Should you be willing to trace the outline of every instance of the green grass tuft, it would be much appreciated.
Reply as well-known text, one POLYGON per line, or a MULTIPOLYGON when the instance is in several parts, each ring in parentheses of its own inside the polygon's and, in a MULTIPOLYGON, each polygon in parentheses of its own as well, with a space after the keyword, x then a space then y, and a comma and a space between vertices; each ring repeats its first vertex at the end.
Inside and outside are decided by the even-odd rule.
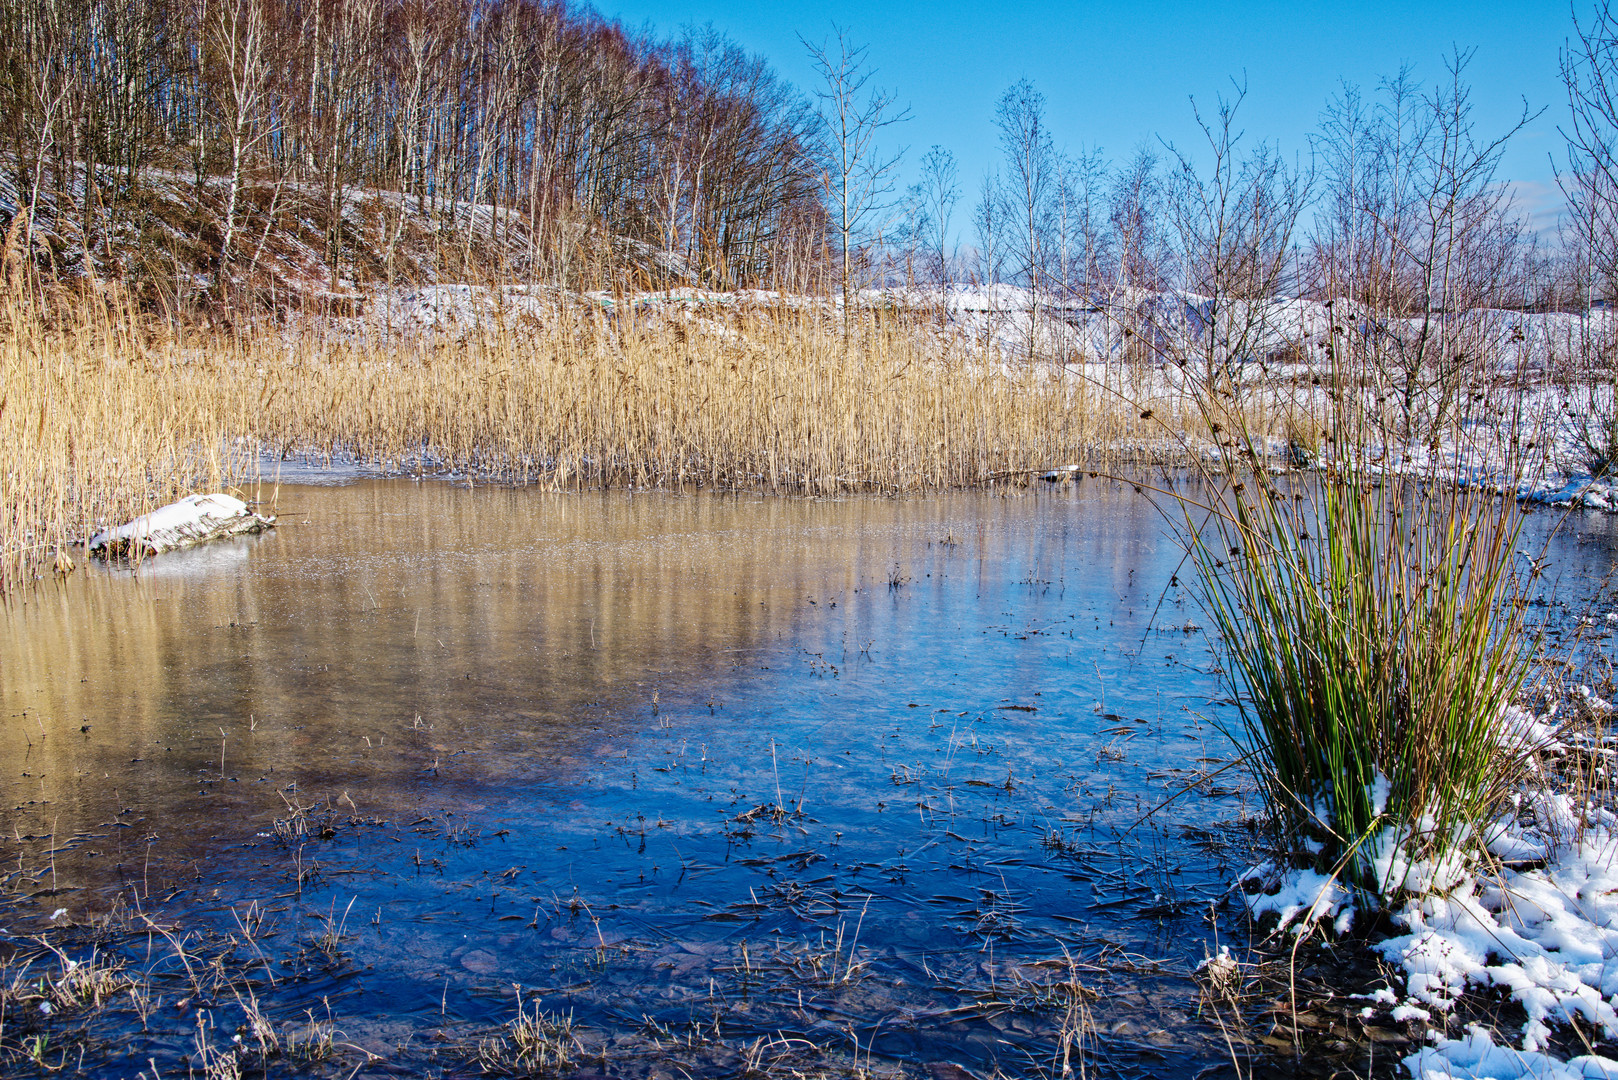
POLYGON ((1225 670, 1239 704, 1240 727, 1230 732, 1249 759, 1283 844, 1301 860, 1383 898, 1412 887, 1406 868, 1421 861, 1465 856, 1520 774, 1524 757, 1500 724, 1527 675, 1531 642, 1519 597, 1533 571, 1516 554, 1522 516, 1514 501, 1474 487, 1382 473, 1353 451, 1336 453, 1332 470, 1308 481, 1272 476, 1261 467, 1226 483, 1200 526, 1188 514, 1184 533, 1200 572, 1201 597, 1224 644, 1225 670))

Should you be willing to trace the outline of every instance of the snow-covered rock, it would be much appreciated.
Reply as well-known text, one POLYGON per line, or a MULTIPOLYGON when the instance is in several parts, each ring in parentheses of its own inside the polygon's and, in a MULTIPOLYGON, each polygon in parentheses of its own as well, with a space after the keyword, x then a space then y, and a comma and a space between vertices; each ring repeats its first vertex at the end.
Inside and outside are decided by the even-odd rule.
POLYGON ((88 551, 112 554, 156 554, 210 540, 243 533, 255 533, 274 524, 274 517, 263 517, 252 511, 243 501, 225 493, 193 495, 139 517, 121 526, 97 534, 88 544, 88 551))

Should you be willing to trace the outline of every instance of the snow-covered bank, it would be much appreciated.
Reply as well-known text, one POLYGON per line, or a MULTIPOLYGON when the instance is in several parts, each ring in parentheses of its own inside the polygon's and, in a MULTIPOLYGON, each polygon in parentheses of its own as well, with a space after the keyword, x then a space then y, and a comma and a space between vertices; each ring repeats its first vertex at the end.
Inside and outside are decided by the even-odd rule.
MULTIPOLYGON (((1388 912, 1397 932, 1371 946, 1399 973, 1394 986, 1371 996, 1360 1015, 1367 1021, 1380 1013, 1397 1022, 1416 1021, 1426 1028, 1429 1044, 1405 1059, 1406 1068, 1419 1079, 1540 1077, 1551 1080, 1600 1077, 1618 1080, 1618 1059, 1593 1052, 1562 1059, 1552 1050, 1553 1034, 1570 1032, 1585 1045, 1618 1041, 1618 816, 1577 790, 1561 791, 1550 767, 1537 767, 1532 781, 1515 797, 1513 810, 1487 828, 1483 840, 1489 859, 1471 862, 1454 853, 1434 862, 1404 866, 1390 879, 1403 885, 1388 912), (1458 1032, 1451 1017, 1463 996, 1480 992, 1496 993, 1520 1006, 1527 1019, 1512 1033, 1469 1024, 1458 1032)), ((1272 913, 1295 933, 1317 922, 1345 932, 1355 916, 1353 895, 1337 881, 1310 870, 1294 870, 1246 898, 1255 918, 1272 913)), ((1537 716, 1513 707, 1504 726, 1511 738, 1538 749, 1540 762, 1553 762, 1574 750, 1573 742, 1557 734, 1554 711, 1537 716)), ((1581 686, 1578 707, 1587 719, 1610 719, 1612 707, 1581 686)))

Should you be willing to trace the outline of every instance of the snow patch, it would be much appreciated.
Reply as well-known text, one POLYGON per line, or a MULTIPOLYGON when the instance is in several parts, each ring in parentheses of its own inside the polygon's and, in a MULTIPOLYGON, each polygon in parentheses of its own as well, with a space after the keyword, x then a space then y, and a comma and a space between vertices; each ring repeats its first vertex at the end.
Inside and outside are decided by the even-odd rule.
POLYGON ((1351 927, 1354 912, 1350 890, 1333 877, 1328 877, 1312 870, 1304 869, 1295 871, 1283 877, 1278 890, 1272 894, 1258 893, 1247 898, 1249 910, 1255 918, 1271 912, 1277 914, 1280 928, 1292 928, 1294 933, 1300 933, 1323 919, 1333 920, 1334 928, 1341 934, 1351 927))
MULTIPOLYGON (((1365 995, 1364 1018, 1386 1008, 1394 1021, 1433 1022, 1432 1043, 1404 1062, 1415 1077, 1543 1077, 1551 1079, 1618 1076, 1618 1061, 1590 1055, 1563 1062, 1547 1052, 1554 1025, 1576 1026, 1609 1041, 1618 1039, 1618 816, 1574 795, 1540 788, 1521 793, 1508 813, 1475 834, 1462 829, 1442 855, 1412 858, 1410 838, 1434 827, 1432 822, 1380 829, 1366 844, 1393 922, 1402 932, 1374 947, 1402 973, 1402 986, 1365 995), (1496 1044, 1494 1034, 1474 1026, 1461 1040, 1442 1037, 1442 1019, 1469 988, 1497 988, 1521 1005, 1527 1017, 1514 1046, 1496 1044), (1485 870, 1477 864, 1480 846, 1501 862, 1485 870)), ((1314 870, 1292 870, 1269 884, 1274 892, 1246 897, 1254 916, 1272 911, 1295 932, 1351 908, 1349 891, 1314 870)), ((1562 750, 1553 710, 1538 715, 1515 707, 1503 713, 1497 731, 1507 752, 1562 750)), ((1587 713, 1611 706, 1585 692, 1579 696, 1587 713)), ((1256 871, 1274 877, 1273 865, 1256 871)))
POLYGON ((1618 1061, 1595 1055, 1579 1056, 1564 1062, 1543 1053, 1519 1051, 1496 1045, 1487 1030, 1473 1025, 1462 1039, 1436 1038, 1433 1046, 1421 1049, 1403 1060, 1415 1080, 1515 1080, 1522 1077, 1540 1080, 1618 1080, 1618 1061))

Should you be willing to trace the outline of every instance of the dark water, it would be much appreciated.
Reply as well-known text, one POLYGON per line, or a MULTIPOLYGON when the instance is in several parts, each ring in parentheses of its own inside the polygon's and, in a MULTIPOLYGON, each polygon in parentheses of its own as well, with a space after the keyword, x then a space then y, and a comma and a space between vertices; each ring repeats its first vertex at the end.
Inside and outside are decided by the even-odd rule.
MULTIPOLYGON (((1064 1059, 1104 1075, 1185 1076, 1227 1060, 1221 1032, 1199 1013, 1192 969, 1221 940, 1217 906, 1245 853, 1253 801, 1234 770, 1212 778, 1143 821, 1148 811, 1229 760, 1213 663, 1156 512, 1131 490, 1094 483, 1010 497, 970 494, 910 500, 584 494, 365 480, 350 486, 281 488, 276 531, 155 559, 134 573, 96 566, 0 614, 0 762, 8 875, 0 915, 15 946, 63 907, 78 942, 141 970, 155 999, 28 1021, 86 1054, 66 1067, 98 1075, 199 1075, 255 1005, 282 1034, 271 1074, 463 1076, 513 1064, 492 1041, 523 1005, 572 1022, 572 1064, 555 1069, 625 1076, 876 1074, 1061 1076, 1064 1059), (331 1056, 296 1049, 300 1032, 330 1036, 331 1056), (205 986, 182 952, 219 973, 205 986)), ((1602 522, 1562 540, 1558 555, 1585 578, 1611 563, 1611 535, 1602 522)))

